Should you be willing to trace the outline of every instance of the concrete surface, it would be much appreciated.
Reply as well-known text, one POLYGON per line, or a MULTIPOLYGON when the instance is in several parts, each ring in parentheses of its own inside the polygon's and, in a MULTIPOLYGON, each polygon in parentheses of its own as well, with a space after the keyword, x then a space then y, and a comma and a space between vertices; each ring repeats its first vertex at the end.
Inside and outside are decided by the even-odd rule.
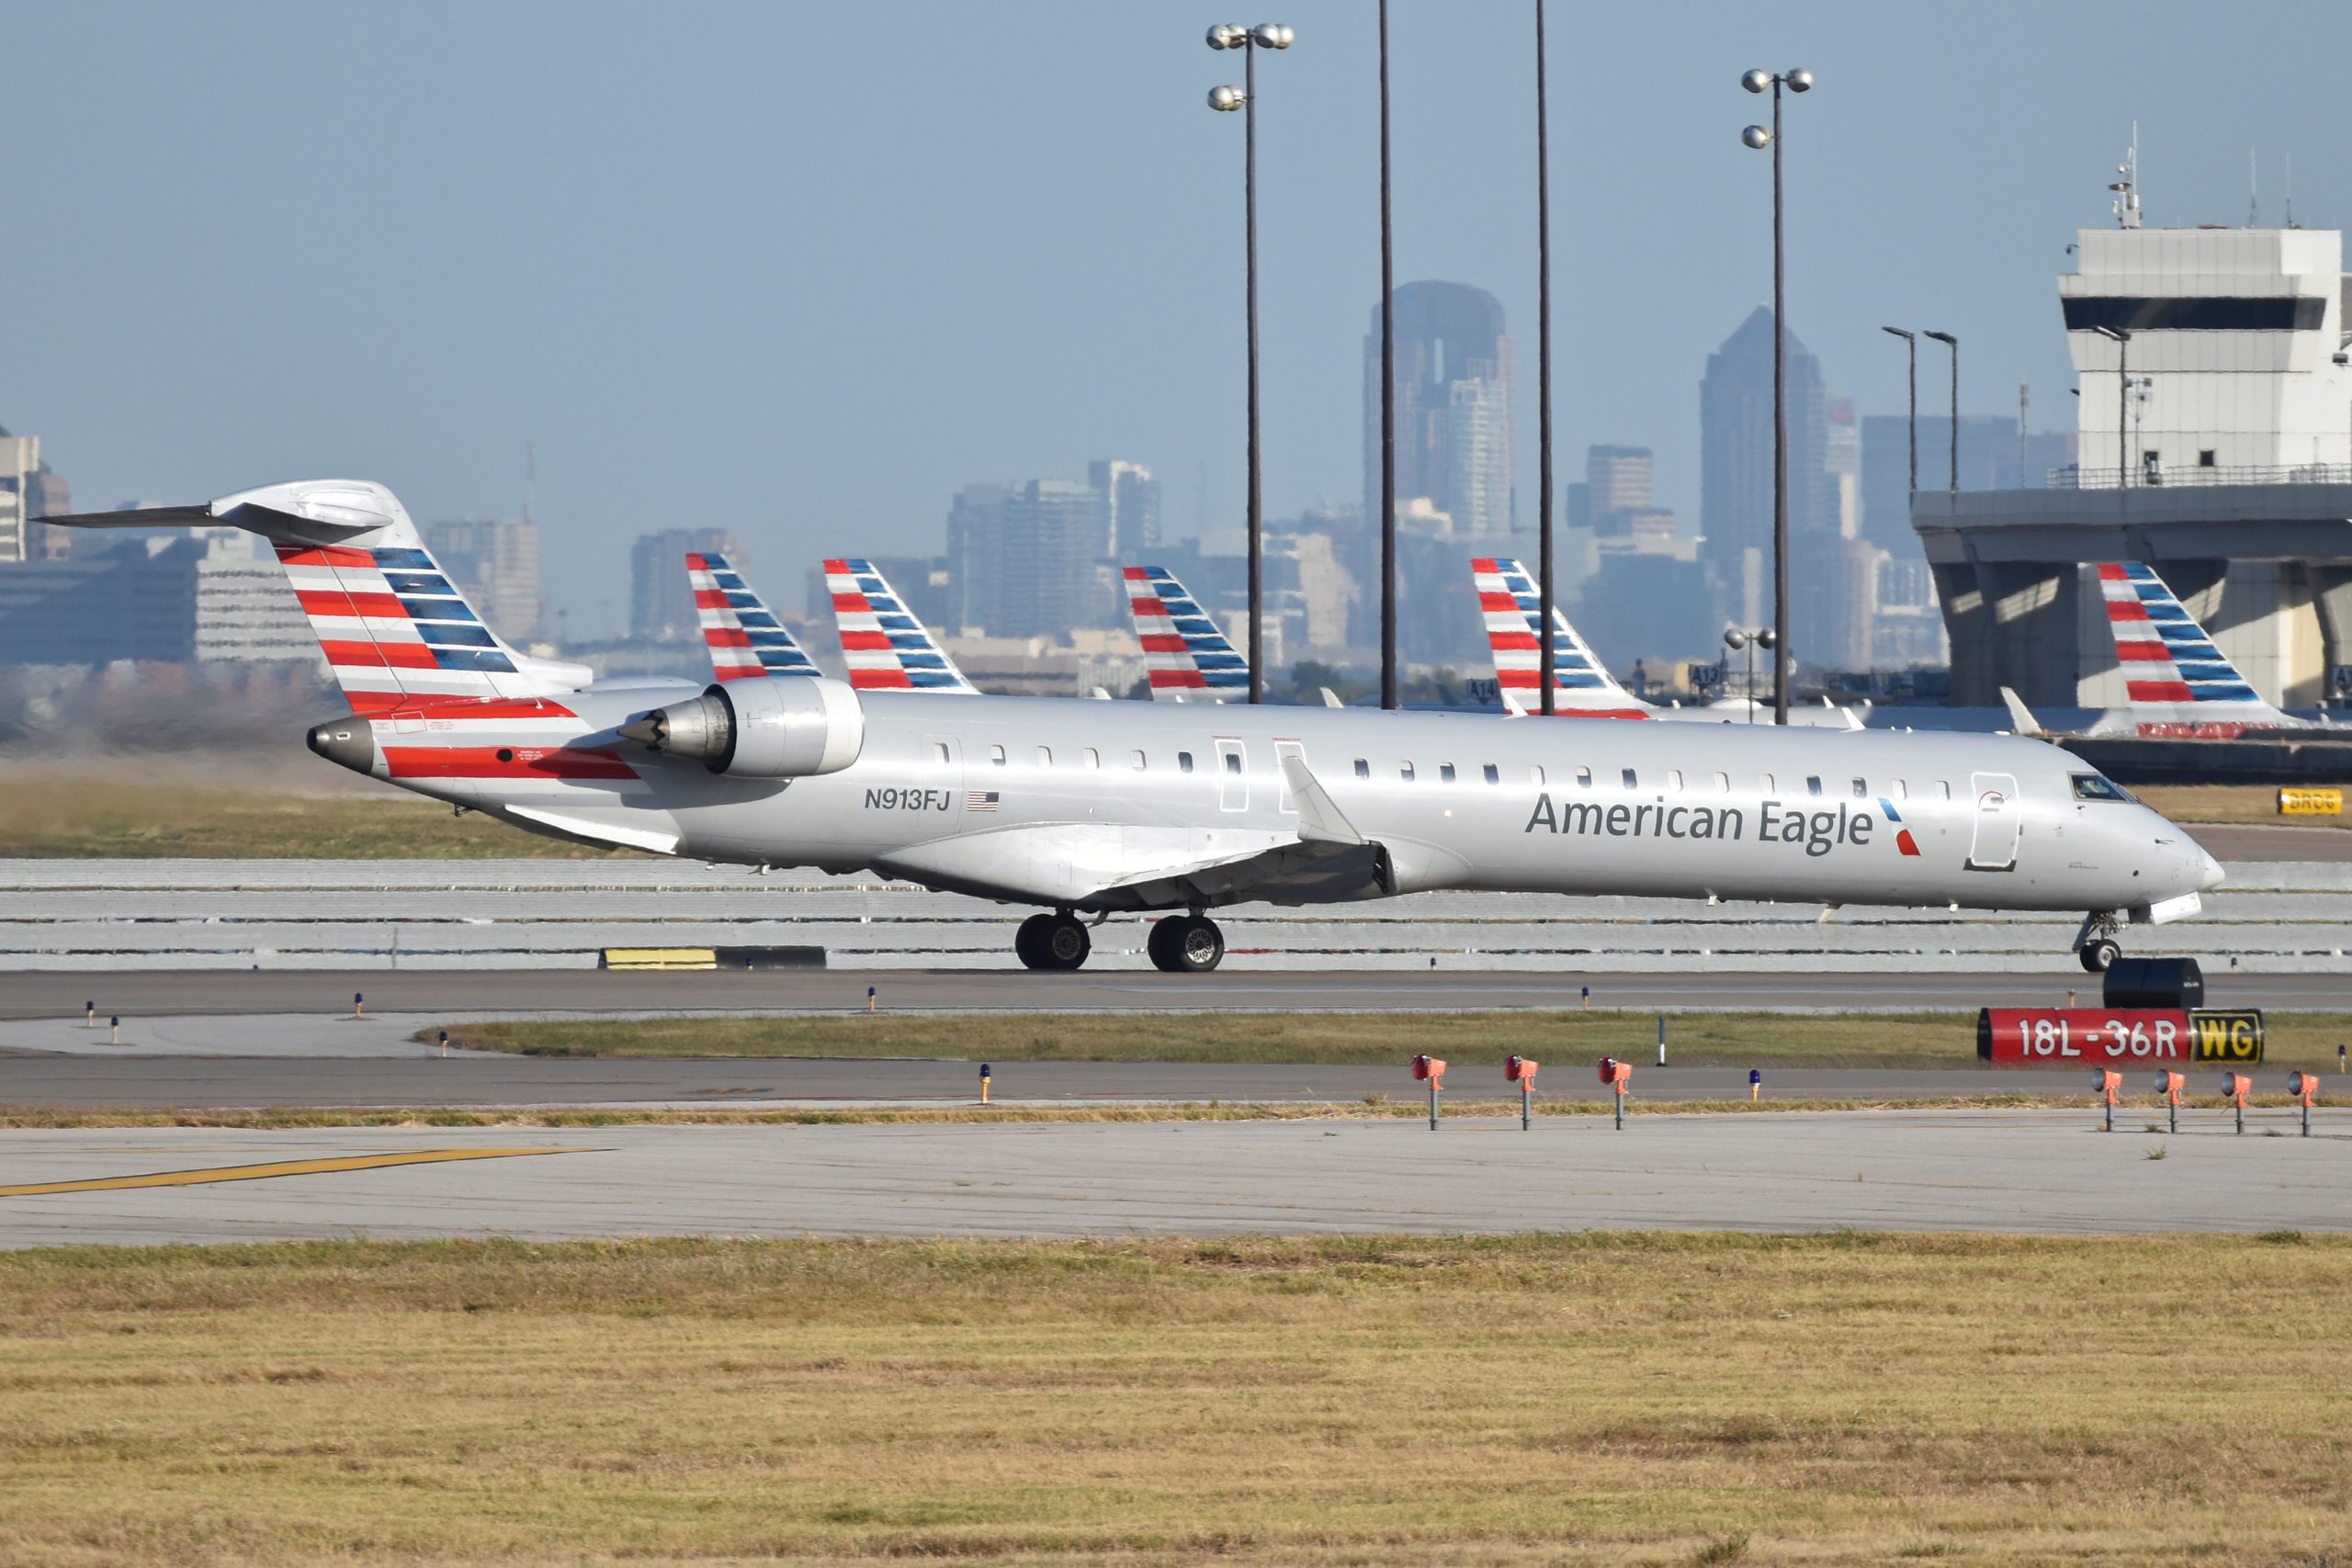
MULTIPOLYGON (((1782 1116, 1635 1117, 1622 1133, 1599 1117, 1551 1122, 1522 1134, 1515 1122, 1457 1122, 1434 1134, 1416 1122, 755 1128, 643 1127, 576 1134, 438 1129, 249 1133, 191 1129, 10 1133, 0 1138, 6 1184, 109 1179, 266 1162, 347 1161, 440 1150, 571 1150, 551 1157, 486 1157, 223 1182, 0 1197, 0 1246, 502 1235, 546 1239, 652 1235, 1077 1236, 1363 1232, 1456 1233, 1594 1228, 1972 1229, 2071 1234, 2352 1229, 2352 1137, 2229 1136, 2225 1114, 2203 1110, 2181 1135, 2102 1134, 2089 1112, 1825 1112, 1782 1116)), ((2264 1112, 2263 1133, 2285 1126, 2281 1112, 2264 1112)))
MULTIPOLYGON (((809 1014, 864 1012, 870 985, 885 1009, 899 1013, 1289 1010, 1340 1011, 1577 1010, 1589 984, 1594 1007, 1636 1010, 1972 1010, 1985 1004, 2063 1006, 2070 990, 2083 1005, 2096 1005, 2100 982, 2075 966, 2058 975, 1985 971, 1919 973, 1894 964, 1833 972, 1758 973, 1694 968, 1628 975, 1597 967, 1549 975, 1458 968, 1387 973, 1161 975, 1154 971, 1037 974, 1018 970, 856 970, 662 973, 512 971, 116 971, 105 974, 0 973, 0 1020, 66 1019, 70 1030, 0 1035, 0 1048, 80 1049, 88 1042, 79 1025, 88 1000, 106 1017, 174 1019, 188 1039, 198 1015, 307 1015, 320 1043, 360 1032, 346 1028, 355 991, 366 995, 370 1013, 406 1015, 410 1030, 459 1016, 609 1016, 695 1013, 809 1014)), ((2206 966, 2210 1005, 2322 1010, 2352 1007, 2352 973, 2261 972, 2206 966)), ((225 1032, 229 1047, 251 1027, 232 1023, 225 1032)))

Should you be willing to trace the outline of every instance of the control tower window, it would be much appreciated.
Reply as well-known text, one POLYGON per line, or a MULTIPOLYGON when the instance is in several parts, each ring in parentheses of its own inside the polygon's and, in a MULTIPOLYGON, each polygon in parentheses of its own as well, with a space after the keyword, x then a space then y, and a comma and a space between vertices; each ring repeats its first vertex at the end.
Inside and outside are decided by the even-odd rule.
POLYGON ((2074 795, 2079 801, 2111 801, 2130 803, 2135 798, 2110 779, 2098 773, 2077 773, 2071 776, 2074 795))
POLYGON ((2215 449, 2199 449, 2199 467, 2210 468, 2217 466, 2217 453, 2215 449))

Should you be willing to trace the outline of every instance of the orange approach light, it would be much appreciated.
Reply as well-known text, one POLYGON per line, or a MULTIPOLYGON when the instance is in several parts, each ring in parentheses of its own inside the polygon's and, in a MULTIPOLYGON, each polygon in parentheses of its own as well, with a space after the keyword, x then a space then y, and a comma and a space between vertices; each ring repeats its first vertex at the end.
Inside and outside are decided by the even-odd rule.
POLYGON ((2157 1092, 2165 1097, 2167 1104, 2177 1106, 2180 1103, 2181 1096, 2185 1083, 2185 1075, 2176 1071, 2164 1071, 2159 1074, 2155 1087, 2157 1092))
POLYGON ((2314 1106, 2320 1085, 2319 1075, 2301 1071, 2290 1074, 2289 1081, 2289 1091, 2297 1097, 2301 1106, 2307 1108, 2314 1106))
POLYGON ((1630 1063, 1618 1061, 1612 1057, 1604 1056, 1598 1064, 1599 1079, 1604 1086, 1614 1086, 1621 1096, 1626 1093, 1633 1068, 1630 1063))
POLYGON ((2112 1106, 2117 1103, 2122 1084, 2122 1074, 2117 1069, 2099 1069, 2095 1077, 2094 1088, 2103 1093, 2106 1104, 2112 1106))
POLYGON ((1539 1062, 1516 1055, 1508 1056, 1504 1065, 1507 1081, 1531 1086, 1537 1075, 1540 1066, 1539 1062))
POLYGON ((2251 1081, 2247 1076, 2237 1074, 2228 1074, 2225 1078, 2225 1094, 2238 1108, 2243 1109, 2251 1091, 2251 1081))
POLYGON ((1448 1065, 1443 1059, 1436 1058, 1425 1053, 1415 1056, 1412 1063, 1414 1077, 1418 1080, 1427 1080, 1434 1082, 1441 1079, 1448 1065))

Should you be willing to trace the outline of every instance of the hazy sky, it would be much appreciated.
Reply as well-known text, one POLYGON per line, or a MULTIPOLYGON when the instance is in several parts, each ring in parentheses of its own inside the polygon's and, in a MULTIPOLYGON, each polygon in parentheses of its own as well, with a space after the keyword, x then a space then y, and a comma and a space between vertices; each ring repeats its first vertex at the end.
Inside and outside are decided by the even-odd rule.
MULTIPOLYGON (((743 537, 774 596, 797 604, 805 561, 832 550, 933 551, 955 487, 974 479, 1081 475, 1089 457, 1132 457, 1161 471, 1172 525, 1237 522, 1242 497, 1241 124, 1203 102, 1239 64, 1201 42, 1211 20, 1291 22, 1297 46, 1261 61, 1261 217, 1267 502, 1271 515, 1359 493, 1361 339, 1377 291, 1374 10, 1370 0, 1306 0, 1249 15, 1188 4, 968 3, 151 6, 1 3, 9 206, 0 247, 0 424, 39 434, 83 506, 195 499, 278 479, 348 474, 390 483, 421 520, 519 511, 526 440, 537 439, 548 598, 587 633, 627 608, 627 542, 650 526, 723 524, 743 537)), ((1707 355, 1769 291, 1769 163, 1736 138, 1766 105, 1736 86, 1745 67, 1809 65, 1820 86, 1788 107, 1791 325, 1866 412, 1901 412, 1902 354, 1881 322, 1957 331, 1970 411, 2007 413, 2030 381, 2037 424, 2075 418, 2052 281, 2075 228, 2109 222, 2103 187, 2137 118, 2149 222, 2245 221, 2249 146, 2260 150, 2263 220, 2276 222, 2290 153, 2299 221, 2334 226, 2351 213, 2340 93, 2352 14, 2342 3, 2195 4, 1555 4, 1552 6, 1555 344, 1563 485, 1592 441, 1653 445, 1666 502, 1696 527, 1697 384, 1707 355)), ((1532 0, 1393 0, 1397 280, 1459 278, 1498 294, 1520 347, 1522 521, 1533 521, 1532 0)), ((1923 407, 1943 410, 1941 353, 1923 358, 1923 407)))

